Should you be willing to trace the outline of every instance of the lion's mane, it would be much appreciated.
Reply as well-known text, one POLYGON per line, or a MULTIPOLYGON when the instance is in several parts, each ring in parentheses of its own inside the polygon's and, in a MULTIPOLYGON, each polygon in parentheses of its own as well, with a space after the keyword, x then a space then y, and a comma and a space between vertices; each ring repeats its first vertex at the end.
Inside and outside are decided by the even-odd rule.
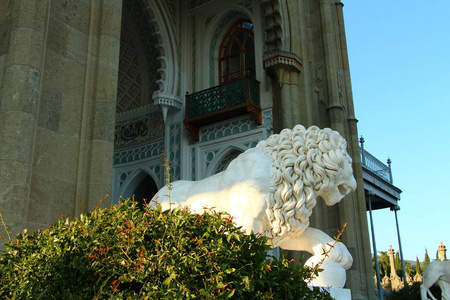
POLYGON ((333 185, 335 180, 340 174, 346 152, 346 142, 339 133, 328 128, 321 129, 313 125, 307 129, 300 125, 296 125, 293 129, 285 129, 279 134, 272 135, 266 140, 260 142, 256 147, 262 150, 272 161, 269 201, 266 213, 271 226, 265 235, 272 239, 272 243, 276 246, 277 242, 287 235, 294 238, 302 234, 309 225, 309 218, 316 203, 315 192, 333 185))

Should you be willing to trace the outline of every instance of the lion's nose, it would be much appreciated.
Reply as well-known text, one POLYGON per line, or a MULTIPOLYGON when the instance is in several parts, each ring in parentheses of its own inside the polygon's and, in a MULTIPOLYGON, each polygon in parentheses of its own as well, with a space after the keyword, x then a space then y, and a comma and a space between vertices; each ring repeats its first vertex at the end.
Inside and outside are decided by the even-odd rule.
POLYGON ((356 190, 357 184, 356 185, 356 181, 353 177, 352 180, 346 183, 343 183, 339 185, 338 186, 339 193, 344 196, 356 190))
POLYGON ((357 183, 354 177, 352 175, 352 179, 350 183, 351 192, 355 191, 357 187, 357 183))

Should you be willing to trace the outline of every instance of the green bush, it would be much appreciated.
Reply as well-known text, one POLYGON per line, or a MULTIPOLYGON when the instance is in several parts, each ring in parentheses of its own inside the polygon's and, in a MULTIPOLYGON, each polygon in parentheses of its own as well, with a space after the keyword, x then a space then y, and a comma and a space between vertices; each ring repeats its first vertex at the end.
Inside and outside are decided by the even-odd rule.
POLYGON ((419 300, 421 299, 420 292, 420 283, 416 282, 415 282, 411 285, 407 285, 400 289, 396 291, 392 291, 388 293, 386 299, 389 300, 419 300))
POLYGON ((103 210, 99 209, 73 220, 65 219, 46 229, 29 235, 25 233, 18 235, 15 240, 7 244, 6 250, 0 258, 0 299, 7 299, 228 299, 332 299, 326 292, 308 288, 305 281, 313 275, 310 269, 291 264, 285 259, 266 260, 266 238, 255 234, 243 234, 226 214, 209 210, 201 214, 194 214, 185 209, 177 209, 163 212, 159 206, 154 209, 137 207, 135 202, 127 200, 122 203, 103 210))
MULTIPOLYGON (((389 292, 386 298, 386 300, 421 300, 420 291, 420 287, 421 283, 419 282, 415 282, 410 285, 406 285, 406 286, 396 291, 389 292)), ((440 289, 437 285, 435 285, 430 288, 431 293, 438 299, 440 299, 441 294, 440 289)))

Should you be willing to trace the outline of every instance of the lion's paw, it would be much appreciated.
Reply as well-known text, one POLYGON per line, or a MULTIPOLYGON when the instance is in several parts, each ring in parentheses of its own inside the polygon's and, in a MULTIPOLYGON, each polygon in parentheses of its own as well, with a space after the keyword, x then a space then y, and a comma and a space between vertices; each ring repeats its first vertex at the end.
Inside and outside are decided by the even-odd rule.
POLYGON ((340 264, 341 267, 347 270, 351 267, 353 263, 353 259, 347 248, 344 244, 340 242, 339 242, 334 243, 329 245, 326 245, 325 249, 328 253, 329 251, 329 257, 327 258, 340 264))
POLYGON ((346 272, 344 268, 340 264, 328 259, 322 262, 322 256, 312 256, 306 261, 305 265, 312 267, 316 266, 318 264, 322 264, 318 267, 323 270, 308 284, 315 286, 320 286, 338 288, 344 288, 346 281, 346 272))

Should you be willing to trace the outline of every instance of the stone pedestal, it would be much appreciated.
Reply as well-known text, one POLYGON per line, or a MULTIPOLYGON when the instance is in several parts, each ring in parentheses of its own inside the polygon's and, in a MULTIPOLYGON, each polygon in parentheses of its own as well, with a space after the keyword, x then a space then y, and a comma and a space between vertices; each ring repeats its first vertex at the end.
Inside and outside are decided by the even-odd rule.
POLYGON ((334 299, 339 300, 351 300, 352 298, 350 289, 345 289, 331 288, 330 290, 330 294, 334 299))
POLYGON ((337 300, 351 300, 352 298, 350 289, 336 288, 323 288, 323 289, 328 291, 333 298, 337 300))

